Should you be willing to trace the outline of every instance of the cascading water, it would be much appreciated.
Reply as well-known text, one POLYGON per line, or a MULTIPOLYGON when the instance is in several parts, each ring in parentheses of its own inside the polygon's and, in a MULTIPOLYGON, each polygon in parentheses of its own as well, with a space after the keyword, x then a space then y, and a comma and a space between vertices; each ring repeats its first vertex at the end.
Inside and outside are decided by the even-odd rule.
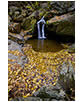
POLYGON ((38 32, 38 39, 45 39, 46 38, 45 35, 44 31, 44 27, 46 23, 44 19, 44 16, 43 16, 40 21, 37 22, 38 32), (40 25, 42 22, 42 30, 40 30, 40 25))

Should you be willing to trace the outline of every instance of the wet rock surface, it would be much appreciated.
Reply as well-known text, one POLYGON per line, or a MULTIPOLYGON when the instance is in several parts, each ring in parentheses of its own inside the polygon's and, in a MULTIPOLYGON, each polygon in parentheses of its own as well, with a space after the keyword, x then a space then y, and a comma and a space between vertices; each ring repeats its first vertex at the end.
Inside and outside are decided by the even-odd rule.
POLYGON ((17 63, 18 64, 23 68, 25 63, 29 62, 28 61, 21 48, 21 45, 17 44, 17 43, 10 40, 8 40, 8 59, 9 59, 8 63, 13 64, 17 63), (14 54, 17 52, 18 52, 18 54, 14 54))

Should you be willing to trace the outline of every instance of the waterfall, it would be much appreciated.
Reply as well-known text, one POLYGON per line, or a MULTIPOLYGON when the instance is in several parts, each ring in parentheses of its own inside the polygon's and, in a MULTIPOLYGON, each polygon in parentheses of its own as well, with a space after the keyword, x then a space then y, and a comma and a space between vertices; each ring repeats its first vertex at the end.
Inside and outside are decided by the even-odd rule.
POLYGON ((41 18, 42 19, 37 22, 38 32, 38 39, 45 39, 46 37, 45 38, 44 28, 46 21, 45 23, 44 17, 44 16, 41 18), (40 31, 40 23, 42 23, 42 29, 40 31))

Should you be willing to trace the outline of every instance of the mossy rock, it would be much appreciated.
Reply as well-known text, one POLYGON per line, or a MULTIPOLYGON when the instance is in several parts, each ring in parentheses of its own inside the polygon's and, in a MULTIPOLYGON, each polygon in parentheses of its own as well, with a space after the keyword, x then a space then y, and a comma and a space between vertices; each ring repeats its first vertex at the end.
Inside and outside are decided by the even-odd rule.
POLYGON ((57 33, 60 35, 70 35, 75 36, 75 25, 73 23, 66 21, 65 22, 61 22, 57 27, 56 32, 57 33))
POLYGON ((47 21, 46 20, 47 26, 46 25, 47 29, 48 32, 53 32, 53 34, 58 35, 71 36, 73 36, 74 38, 75 34, 75 17, 73 13, 73 15, 69 14, 65 14, 67 15, 60 16, 56 16, 53 18, 47 21), (63 18, 63 16, 64 16, 64 17, 63 18))
POLYGON ((25 30, 27 30, 32 33, 33 31, 34 33, 34 28, 36 23, 36 19, 32 17, 29 18, 29 17, 25 19, 22 24, 22 28, 25 30))

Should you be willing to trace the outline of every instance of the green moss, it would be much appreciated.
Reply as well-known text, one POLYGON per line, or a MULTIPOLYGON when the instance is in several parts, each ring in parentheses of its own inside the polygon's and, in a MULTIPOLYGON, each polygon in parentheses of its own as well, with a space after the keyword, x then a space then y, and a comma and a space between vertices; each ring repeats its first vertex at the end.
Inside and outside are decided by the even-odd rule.
POLYGON ((36 19, 34 19, 31 21, 32 31, 34 32, 35 29, 36 19))
POLYGON ((34 32, 35 25, 36 23, 36 19, 33 18, 33 17, 29 17, 31 18, 27 18, 24 22, 23 25, 22 25, 24 30, 29 30, 30 32, 34 32))
POLYGON ((43 16, 43 12, 42 11, 39 15, 40 17, 43 16))
POLYGON ((32 8, 33 6, 34 10, 36 10, 40 8, 39 3, 37 0, 36 2, 32 3, 32 8))
POLYGON ((26 8, 31 9, 33 8, 30 6, 26 6, 26 8))
POLYGON ((50 6, 51 1, 48 1, 48 8, 51 8, 51 4, 50 6))
POLYGON ((46 24, 48 24, 48 21, 46 21, 46 24))
POLYGON ((39 15, 39 19, 43 18, 42 17, 43 15, 44 17, 45 11, 41 9, 39 15))

